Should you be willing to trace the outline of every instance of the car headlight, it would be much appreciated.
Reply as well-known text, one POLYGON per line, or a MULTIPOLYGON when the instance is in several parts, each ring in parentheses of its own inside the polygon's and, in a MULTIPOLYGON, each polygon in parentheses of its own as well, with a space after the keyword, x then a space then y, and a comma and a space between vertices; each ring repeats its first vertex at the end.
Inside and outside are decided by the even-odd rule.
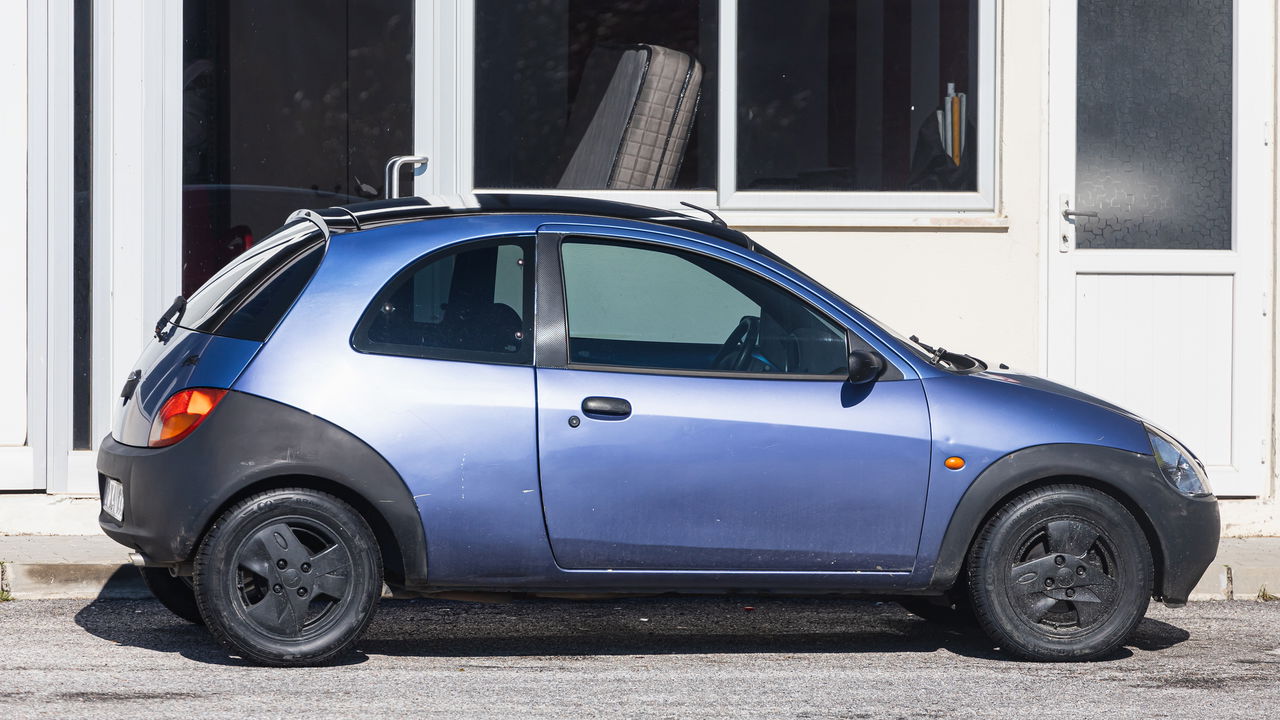
POLYGON ((1205 495, 1212 494, 1205 471, 1201 463, 1184 447, 1170 436, 1156 428, 1146 426, 1156 463, 1165 479, 1179 491, 1189 495, 1205 495))

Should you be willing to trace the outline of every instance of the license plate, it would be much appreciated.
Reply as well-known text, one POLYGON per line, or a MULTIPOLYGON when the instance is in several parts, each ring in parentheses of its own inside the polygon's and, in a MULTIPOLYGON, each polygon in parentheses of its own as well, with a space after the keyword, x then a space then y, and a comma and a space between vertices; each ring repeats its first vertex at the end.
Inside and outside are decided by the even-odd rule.
POLYGON ((118 480, 107 478, 102 497, 102 504, 103 510, 117 521, 122 521, 124 500, 122 483, 118 480))

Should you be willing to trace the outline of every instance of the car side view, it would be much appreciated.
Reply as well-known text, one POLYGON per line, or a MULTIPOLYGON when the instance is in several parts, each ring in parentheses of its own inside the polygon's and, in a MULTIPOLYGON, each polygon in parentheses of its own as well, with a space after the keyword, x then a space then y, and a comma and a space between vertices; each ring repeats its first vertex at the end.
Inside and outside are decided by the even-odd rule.
POLYGON ((205 624, 229 652, 265 665, 319 665, 349 650, 372 620, 384 583, 399 595, 482 598, 487 594, 832 593, 894 599, 926 619, 976 623, 1011 656, 1035 660, 1086 660, 1112 654, 1134 631, 1152 599, 1182 605, 1218 549, 1219 512, 1201 463, 1174 438, 1131 413, 1069 388, 898 335, 724 223, 634 205, 552 196, 491 194, 459 209, 408 198, 300 212, 166 312, 121 393, 113 427, 98 453, 102 530, 131 549, 157 599, 182 618, 205 624))

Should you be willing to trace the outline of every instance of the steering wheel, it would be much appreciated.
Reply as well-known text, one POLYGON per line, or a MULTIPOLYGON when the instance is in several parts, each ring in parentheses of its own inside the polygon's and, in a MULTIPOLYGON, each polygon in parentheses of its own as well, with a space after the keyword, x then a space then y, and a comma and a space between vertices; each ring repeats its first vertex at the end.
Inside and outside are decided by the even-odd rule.
POLYGON ((743 316, 739 323, 729 335, 713 360, 711 369, 722 370, 744 371, 749 368, 752 357, 752 352, 756 347, 759 339, 760 327, 760 319, 753 316, 743 316))

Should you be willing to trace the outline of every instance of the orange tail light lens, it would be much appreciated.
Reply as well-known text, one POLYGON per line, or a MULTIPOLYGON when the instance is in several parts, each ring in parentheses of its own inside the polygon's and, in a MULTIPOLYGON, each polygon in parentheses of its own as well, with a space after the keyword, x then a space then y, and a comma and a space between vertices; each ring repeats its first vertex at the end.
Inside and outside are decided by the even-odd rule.
POLYGON ((190 434, 213 410, 226 394, 227 390, 208 388, 192 388, 180 391, 169 398, 164 404, 153 421, 148 442, 150 447, 164 447, 178 442, 190 434))

